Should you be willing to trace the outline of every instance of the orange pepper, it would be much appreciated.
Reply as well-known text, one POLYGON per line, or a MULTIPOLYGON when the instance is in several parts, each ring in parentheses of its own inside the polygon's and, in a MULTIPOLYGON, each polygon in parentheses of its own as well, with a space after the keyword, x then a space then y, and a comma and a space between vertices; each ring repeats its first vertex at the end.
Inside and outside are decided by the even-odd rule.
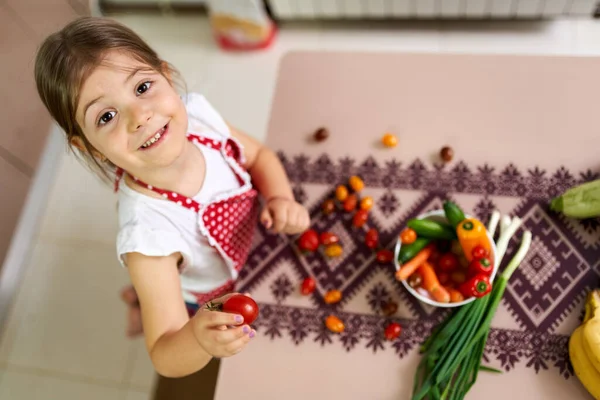
POLYGON ((345 327, 343 323, 340 319, 333 315, 330 315, 326 318, 325 323, 326 327, 331 331, 335 333, 340 333, 344 331, 345 327))
POLYGON ((324 295, 324 299, 325 303, 330 304, 338 303, 341 299, 342 295, 341 291, 337 290, 330 290, 324 295))
POLYGON ((464 254, 469 262, 473 259, 472 252, 476 246, 482 246, 489 254, 491 249, 491 245, 487 235, 487 231, 484 225, 478 220, 474 218, 469 218, 460 222, 456 229, 457 235, 464 254))

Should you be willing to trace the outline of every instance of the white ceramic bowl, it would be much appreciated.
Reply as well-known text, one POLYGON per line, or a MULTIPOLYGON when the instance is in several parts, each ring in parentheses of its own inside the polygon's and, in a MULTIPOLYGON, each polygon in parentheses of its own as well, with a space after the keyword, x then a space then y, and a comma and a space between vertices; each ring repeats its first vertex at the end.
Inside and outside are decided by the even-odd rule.
MULTIPOLYGON (((470 303, 476 299, 472 297, 461 302, 449 303, 441 303, 433 300, 425 290, 421 288, 416 290, 410 286, 406 280, 402 281, 401 282, 408 291, 414 296, 421 301, 432 306, 448 308, 458 307, 470 303)), ((429 219, 434 221, 448 223, 443 210, 435 210, 415 217, 418 219, 429 219)), ((497 256, 497 252, 494 240, 488 231, 487 234, 491 244, 491 250, 493 254, 494 266, 489 282, 493 282, 498 269, 497 256)), ((402 245, 400 239, 398 238, 395 248, 395 254, 394 258, 397 271, 400 267, 398 260, 398 256, 402 245)), ((467 219, 471 217, 466 214, 467 219)))

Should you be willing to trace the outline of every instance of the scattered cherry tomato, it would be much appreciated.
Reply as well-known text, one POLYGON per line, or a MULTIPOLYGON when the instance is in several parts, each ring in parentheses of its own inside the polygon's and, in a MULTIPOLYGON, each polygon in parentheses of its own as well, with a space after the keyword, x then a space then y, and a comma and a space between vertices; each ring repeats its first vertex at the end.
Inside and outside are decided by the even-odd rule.
POLYGON ((299 248, 303 251, 307 251, 312 252, 318 249, 319 245, 319 239, 318 235, 316 231, 311 229, 306 231, 300 236, 298 240, 298 244, 299 248))
POLYGON ((438 263, 438 266, 441 272, 451 272, 457 269, 459 265, 459 261, 458 259, 454 254, 450 253, 445 253, 440 259, 438 263))
POLYGON ((344 210, 348 212, 352 211, 356 208, 357 204, 357 198, 355 194, 348 195, 344 202, 343 205, 344 210))
POLYGON ((401 232, 400 237, 401 243, 406 245, 411 244, 417 239, 417 235, 415 231, 410 228, 406 228, 401 232))
POLYGON ((469 276, 473 276, 481 273, 485 274, 489 276, 491 275, 494 267, 491 261, 486 257, 479 259, 473 259, 470 264, 468 274, 469 276))
POLYGON ((259 310, 258 306, 254 300, 250 297, 242 294, 235 294, 229 298, 223 303, 222 308, 223 312, 239 314, 244 318, 244 324, 250 324, 255 321, 259 314, 259 310))
POLYGON ((301 285, 301 289, 300 290, 302 295, 308 295, 312 293, 315 289, 316 285, 314 278, 310 277, 306 277, 303 281, 301 285))
POLYGON ((418 272, 414 272, 408 279, 407 281, 410 287, 415 288, 415 289, 421 286, 422 282, 422 275, 418 272))
POLYGON ((386 133, 382 138, 382 142, 384 146, 389 147, 394 147, 397 145, 398 141, 398 140, 395 136, 390 133, 386 133))
POLYGON ((366 197, 364 197, 360 202, 360 209, 369 211, 368 210, 372 209, 373 205, 373 201, 372 197, 368 196, 366 197))
POLYGON ((353 226, 357 227, 361 227, 365 225, 368 219, 368 212, 365 210, 357 210, 353 217, 353 226))
POLYGON ((454 282, 456 284, 461 284, 465 282, 466 280, 466 274, 463 272, 459 271, 455 271, 450 274, 450 277, 453 283, 454 282))
POLYGON ((382 307, 382 313, 386 316, 391 316, 395 314, 398 309, 398 304, 392 301, 387 301, 389 302, 384 303, 382 307))
POLYGON ((341 291, 337 290, 329 290, 324 296, 324 300, 326 304, 332 304, 337 303, 341 301, 342 295, 341 291))
POLYGON ((362 179, 360 177, 356 176, 351 176, 349 179, 349 185, 354 192, 360 192, 364 187, 364 183, 362 179))
POLYGON ((332 244, 339 243, 339 237, 333 233, 329 232, 322 232, 320 236, 320 241, 323 245, 327 246, 332 244))
POLYGON ((386 339, 391 340, 398 338, 401 333, 402 329, 400 325, 400 324, 394 322, 389 324, 388 324, 384 332, 386 339))
POLYGON ((326 328, 335 333, 340 333, 344 331, 345 327, 343 323, 340 319, 333 315, 329 315, 326 319, 325 322, 326 328))
POLYGON ((329 132, 327 129, 327 128, 322 127, 315 131, 314 136, 315 141, 320 142, 324 141, 325 140, 329 137, 329 132))
POLYGON ((438 278, 440 284, 445 285, 450 281, 450 274, 447 272, 441 272, 437 274, 438 278))
POLYGON ((472 255, 473 259, 481 259, 488 256, 487 251, 483 246, 478 246, 475 246, 472 251, 472 255))
POLYGON ((387 263, 392 261, 394 256, 393 252, 387 249, 383 249, 379 251, 378 251, 376 255, 377 261, 381 263, 387 263))
POLYGON ((333 200, 329 199, 325 201, 322 206, 322 210, 325 215, 329 215, 333 213, 335 210, 335 203, 333 200))
POLYGON ((347 187, 343 185, 339 185, 336 189, 335 194, 337 199, 341 202, 345 201, 347 199, 348 195, 348 191, 347 187))
POLYGON ((453 159, 454 153, 453 149, 452 148, 448 146, 444 146, 440 151, 440 158, 445 162, 449 162, 453 159))
POLYGON ((376 248, 378 244, 379 236, 378 232, 376 229, 372 228, 366 233, 365 238, 365 242, 366 246, 372 249, 376 248))
POLYGON ((324 251, 325 255, 330 258, 340 257, 343 253, 343 249, 340 245, 336 243, 336 244, 327 245, 324 251))

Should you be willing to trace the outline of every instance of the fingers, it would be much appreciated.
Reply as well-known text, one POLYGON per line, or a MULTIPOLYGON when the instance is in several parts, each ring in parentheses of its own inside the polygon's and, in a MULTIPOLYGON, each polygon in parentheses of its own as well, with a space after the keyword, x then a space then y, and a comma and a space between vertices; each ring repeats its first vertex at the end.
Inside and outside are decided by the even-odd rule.
POLYGON ((243 323, 243 316, 238 314, 228 313, 216 311, 211 311, 203 309, 196 314, 194 318, 198 318, 198 322, 201 327, 208 328, 216 328, 222 326, 235 326, 239 325, 243 323))
POLYGON ((275 203, 269 207, 264 209, 261 218, 261 222, 263 222, 264 215, 268 215, 269 220, 272 221, 272 227, 271 232, 278 233, 294 234, 302 232, 307 229, 310 223, 310 218, 308 212, 304 207, 297 203, 292 201, 285 201, 287 202, 275 203))
POLYGON ((262 212, 260 218, 260 220, 264 227, 268 230, 273 226, 273 220, 269 211, 268 207, 265 207, 262 212))
POLYGON ((251 330, 248 334, 245 334, 239 338, 231 342, 225 346, 225 350, 231 355, 239 353, 248 343, 255 335, 255 331, 251 330))

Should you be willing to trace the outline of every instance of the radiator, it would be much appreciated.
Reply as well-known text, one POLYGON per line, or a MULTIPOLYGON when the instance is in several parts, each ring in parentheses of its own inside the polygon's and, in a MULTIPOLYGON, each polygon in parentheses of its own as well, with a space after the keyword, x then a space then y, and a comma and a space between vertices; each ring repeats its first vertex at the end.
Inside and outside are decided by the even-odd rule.
POLYGON ((314 19, 385 19, 406 18, 453 19, 465 18, 508 19, 544 19, 573 16, 584 17, 593 17, 599 0, 265 0, 275 18, 279 20, 314 19))

